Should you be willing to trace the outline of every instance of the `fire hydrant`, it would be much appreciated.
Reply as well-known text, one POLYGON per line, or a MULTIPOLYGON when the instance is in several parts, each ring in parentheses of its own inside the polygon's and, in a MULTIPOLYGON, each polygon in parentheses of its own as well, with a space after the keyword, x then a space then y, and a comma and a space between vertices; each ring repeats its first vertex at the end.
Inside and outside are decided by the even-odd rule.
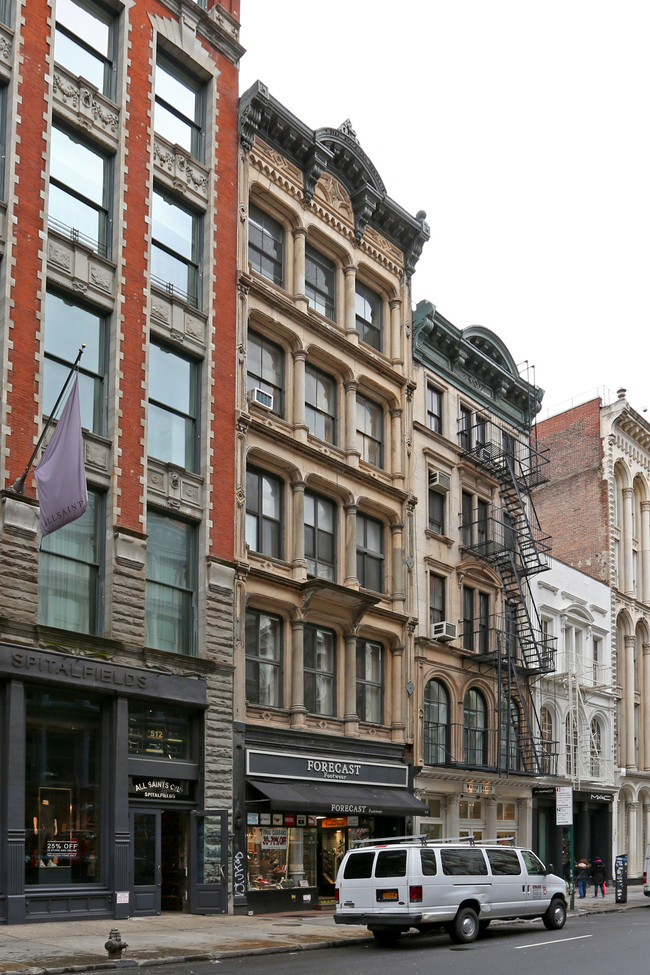
POLYGON ((109 933, 109 939, 105 944, 105 949, 107 950, 109 959, 114 960, 118 960, 121 958, 122 952, 128 948, 128 944, 122 940, 119 930, 114 927, 109 933))

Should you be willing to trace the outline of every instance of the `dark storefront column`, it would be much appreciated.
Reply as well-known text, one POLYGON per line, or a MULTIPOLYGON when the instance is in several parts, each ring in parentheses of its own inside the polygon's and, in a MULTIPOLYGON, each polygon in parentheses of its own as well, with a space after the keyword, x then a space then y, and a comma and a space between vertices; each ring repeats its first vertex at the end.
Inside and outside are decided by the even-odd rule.
POLYGON ((7 892, 6 920, 8 924, 22 923, 25 919, 25 898, 24 889, 25 867, 25 788, 24 781, 25 759, 25 702, 23 685, 19 682, 9 681, 6 691, 3 736, 4 766, 2 773, 4 784, 4 817, 7 833, 7 852, 2 886, 7 892))
POLYGON ((118 698, 115 702, 113 712, 111 743, 110 779, 109 792, 112 804, 111 817, 114 824, 112 860, 112 886, 115 893, 116 902, 114 906, 116 919, 127 918, 131 913, 131 906, 124 896, 130 887, 130 835, 128 789, 128 699, 118 698))

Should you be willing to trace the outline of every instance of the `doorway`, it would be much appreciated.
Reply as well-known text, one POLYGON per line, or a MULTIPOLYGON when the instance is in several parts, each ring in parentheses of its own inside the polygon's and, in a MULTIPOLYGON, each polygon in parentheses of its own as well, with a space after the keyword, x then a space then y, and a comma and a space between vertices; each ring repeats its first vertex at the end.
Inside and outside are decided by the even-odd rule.
POLYGON ((189 812, 185 810, 170 809, 132 808, 131 814, 132 858, 132 916, 147 916, 159 914, 163 911, 182 911, 188 909, 189 818, 189 812))

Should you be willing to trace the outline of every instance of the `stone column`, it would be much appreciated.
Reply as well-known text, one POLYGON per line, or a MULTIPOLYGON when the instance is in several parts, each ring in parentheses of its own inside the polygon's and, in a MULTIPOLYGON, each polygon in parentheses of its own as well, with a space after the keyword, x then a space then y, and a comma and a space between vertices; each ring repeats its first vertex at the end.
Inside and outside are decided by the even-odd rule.
MULTIPOLYGON (((395 408, 390 411, 391 421, 391 455, 390 459, 391 467, 390 472, 394 480, 404 480, 403 462, 403 441, 402 408, 395 408)), ((386 457, 386 463, 388 463, 388 457, 386 457)))
POLYGON ((305 293, 305 261, 306 227, 298 227, 293 230, 294 248, 294 301, 297 307, 306 313, 308 309, 308 302, 305 293))
MULTIPOLYGON (((392 553, 392 598, 394 602, 399 602, 403 604, 405 599, 404 581, 403 538, 403 529, 404 527, 402 523, 397 523, 390 526, 392 541, 391 549, 392 553)), ((399 609, 400 613, 404 609, 399 609)))
POLYGON ((635 712, 635 676, 634 659, 635 637, 627 634, 624 638, 625 654, 625 684, 624 688, 625 714, 626 744, 625 764, 627 769, 637 769, 637 758, 635 748, 634 720, 635 712))
POLYGON ((641 502, 641 524, 639 533, 641 545, 641 585, 639 589, 640 597, 644 603, 650 602, 650 500, 645 500, 641 502))
POLYGON ((305 581, 307 567, 306 563, 304 541, 304 508, 305 482, 301 480, 291 482, 292 494, 292 524, 293 546, 292 571, 293 578, 305 581))
POLYGON ((345 574, 344 585, 359 589, 359 581, 357 575, 357 564, 356 551, 357 547, 356 530, 356 517, 358 508, 356 504, 352 502, 345 505, 345 574))
POLYGON ((622 589, 628 595, 634 595, 633 557, 632 536, 634 493, 633 488, 627 487, 622 490, 623 500, 623 535, 622 539, 623 545, 623 571, 624 575, 622 589))
POLYGON ((443 834, 450 837, 456 837, 459 835, 460 825, 459 806, 460 800, 460 794, 454 794, 446 796, 446 821, 443 830, 443 834))
POLYGON ((486 827, 486 839, 494 839, 497 835, 497 801, 495 797, 490 796, 485 798, 485 805, 486 813, 485 817, 486 827))
POLYGON ((353 632, 345 635, 345 659, 344 664, 345 686, 345 712, 344 716, 345 728, 345 736, 358 736, 359 721, 356 711, 356 650, 357 638, 356 633, 353 632))
POLYGON ((533 801, 532 797, 517 799, 518 819, 517 844, 528 847, 532 846, 533 836, 533 801))
POLYGON ((403 672, 404 666, 404 645, 391 646, 391 737, 393 741, 403 741, 405 737, 404 702, 405 689, 403 672))
POLYGON ((291 701, 291 728, 304 728, 306 724, 306 710, 304 702, 304 620, 295 618, 291 623, 292 630, 291 683, 290 697, 291 701))
POLYGON ((294 436, 297 440, 306 441, 308 430, 305 419, 305 366, 307 354, 306 350, 302 348, 296 350, 292 353, 293 363, 293 424, 294 436))
POLYGON ((639 733, 640 743, 639 769, 650 770, 650 744, 648 737, 650 734, 650 643, 642 643, 642 650, 643 674, 642 698, 642 718, 643 726, 639 733))
POLYGON ((393 298, 390 302, 390 321, 389 334, 385 340, 385 352, 389 354, 393 364, 396 365, 401 364, 403 360, 401 349, 401 311, 402 303, 399 298, 393 298))
POLYGON ((351 379, 344 382, 345 398, 345 453, 349 464, 354 467, 359 467, 360 452, 357 439, 356 412, 356 396, 358 387, 358 383, 356 379, 351 379))
POLYGON ((344 321, 346 336, 353 344, 358 344, 359 337, 356 326, 356 267, 349 265, 343 269, 344 279, 344 321))
MULTIPOLYGON (((629 843, 628 854, 628 877, 636 876, 642 872, 642 866, 637 861, 638 855, 637 832, 637 815, 639 806, 639 802, 635 801, 626 801, 626 812, 628 819, 628 839, 629 843)), ((613 873, 613 864, 607 864, 608 870, 613 873)))

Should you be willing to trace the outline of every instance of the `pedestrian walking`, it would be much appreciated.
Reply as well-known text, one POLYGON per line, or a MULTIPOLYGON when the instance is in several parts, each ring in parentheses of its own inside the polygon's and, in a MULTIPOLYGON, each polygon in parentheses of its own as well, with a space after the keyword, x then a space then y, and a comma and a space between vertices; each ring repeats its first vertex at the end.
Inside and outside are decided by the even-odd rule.
POLYGON ((605 897, 606 888, 605 883, 606 878, 605 871, 605 866, 601 858, 595 858, 592 865, 590 873, 590 881, 594 888, 594 898, 597 898, 599 889, 600 889, 602 896, 605 897))
POLYGON ((590 878, 590 870, 588 861, 583 857, 576 865, 575 870, 575 876, 580 898, 585 898, 587 888, 590 878))

